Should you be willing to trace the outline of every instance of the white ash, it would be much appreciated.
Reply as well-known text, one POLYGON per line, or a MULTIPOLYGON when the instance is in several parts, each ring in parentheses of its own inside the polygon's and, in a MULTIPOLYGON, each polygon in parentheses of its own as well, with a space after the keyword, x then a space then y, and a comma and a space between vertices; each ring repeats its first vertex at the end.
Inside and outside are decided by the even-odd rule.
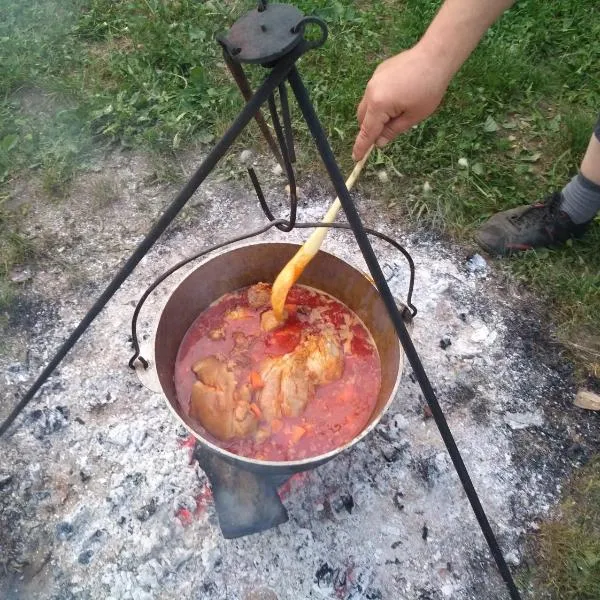
MULTIPOLYGON (((179 218, 129 278, 0 444, 4 459, 0 471, 0 597, 10 599, 90 599, 141 600, 181 598, 242 600, 369 599, 498 599, 508 597, 416 382, 407 366, 396 399, 379 427, 355 448, 293 483, 285 501, 291 520, 272 531, 236 540, 224 540, 206 490, 206 477, 189 459, 185 431, 174 422, 161 396, 144 389, 126 364, 130 356, 130 319, 137 299, 154 278, 185 256, 265 223, 247 182, 211 183, 203 185, 179 218)), ((410 231, 369 199, 358 199, 368 224, 400 239, 412 253, 416 266, 414 340, 499 541, 513 566, 526 561, 525 535, 555 505, 561 485, 573 466, 583 460, 594 443, 595 416, 583 420, 572 406, 571 374, 530 298, 495 275, 489 264, 484 278, 470 268, 463 251, 424 232, 410 231), (577 439, 580 450, 567 451, 577 439)), ((111 157, 101 172, 113 175, 123 193, 118 206, 91 207, 84 177, 75 187, 73 201, 61 206, 40 201, 25 219, 28 232, 63 248, 60 261, 31 265, 32 278, 10 315, 9 348, 2 360, 5 395, 1 415, 21 396, 176 191, 176 187, 148 183, 149 166, 140 157, 111 157)), ((402 256, 378 240, 374 245, 396 297, 405 298, 409 274, 402 256)), ((301 182, 308 204, 301 210, 301 220, 319 220, 336 194, 314 181, 301 182)), ((324 248, 364 269, 363 262, 349 232, 331 231, 324 248)), ((263 158, 266 195, 278 217, 285 215, 285 193, 270 173, 274 163, 263 158)), ((150 334, 158 308, 179 275, 152 296, 138 323, 142 339, 150 334)), ((288 234, 271 231, 264 239, 303 241, 308 232, 298 230, 288 234)))

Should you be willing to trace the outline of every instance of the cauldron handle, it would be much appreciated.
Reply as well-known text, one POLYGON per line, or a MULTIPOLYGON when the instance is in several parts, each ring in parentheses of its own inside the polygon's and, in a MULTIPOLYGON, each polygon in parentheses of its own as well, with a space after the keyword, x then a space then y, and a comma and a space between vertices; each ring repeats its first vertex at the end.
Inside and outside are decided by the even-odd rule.
POLYGON ((220 527, 224 537, 228 539, 241 537, 270 529, 288 521, 288 514, 279 497, 277 490, 291 475, 291 473, 269 476, 251 472, 230 464, 200 443, 196 443, 193 455, 210 481, 220 527))
MULTIPOLYGON (((138 302, 134 310, 131 323, 131 342, 134 352, 129 361, 129 367, 134 371, 136 361, 140 362, 144 369, 148 369, 149 363, 140 353, 140 348, 137 333, 137 320, 142 307, 149 296, 164 280, 179 269, 193 261, 215 251, 235 243, 263 234, 274 226, 290 224, 287 220, 276 219, 270 221, 261 228, 228 240, 201 251, 179 262, 165 272, 148 287, 138 302)), ((410 322, 417 315, 417 309, 412 303, 415 278, 415 267, 413 259, 407 250, 390 236, 369 228, 365 228, 366 233, 376 237, 388 243, 402 253, 409 265, 410 275, 406 303, 403 303, 402 316, 406 322, 410 322)), ((324 223, 320 222, 301 223, 295 222, 295 228, 306 228, 325 227, 352 231, 348 223, 324 223)), ((265 204, 261 201, 264 210, 265 204)))

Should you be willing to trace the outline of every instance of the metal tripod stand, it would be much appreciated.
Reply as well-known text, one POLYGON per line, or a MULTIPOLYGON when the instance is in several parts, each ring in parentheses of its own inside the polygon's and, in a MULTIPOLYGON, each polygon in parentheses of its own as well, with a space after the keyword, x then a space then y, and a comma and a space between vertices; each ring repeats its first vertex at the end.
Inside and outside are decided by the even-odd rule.
MULTIPOLYGON (((289 84, 315 142, 318 151, 376 286, 383 300, 402 346, 419 384, 495 561, 513 600, 521 599, 435 394, 410 337, 400 311, 389 288, 360 217, 350 195, 304 84, 296 67, 296 62, 306 52, 323 44, 327 37, 327 27, 320 19, 305 16, 293 6, 282 4, 267 5, 266 0, 260 0, 257 8, 240 18, 227 33, 217 38, 223 49, 226 62, 247 103, 233 123, 135 250, 78 326, 64 343, 32 386, 0 427, 0 436, 6 431, 114 294, 178 214, 196 190, 212 171, 250 121, 255 118, 273 153, 284 169, 289 181, 292 210, 289 220, 280 220, 273 224, 283 231, 290 231, 295 225, 296 187, 292 164, 295 160, 287 88, 289 84), (241 63, 257 64, 270 70, 257 91, 252 93, 241 63), (268 104, 277 140, 273 138, 259 109, 268 104), (319 28, 319 37, 313 40, 304 35, 309 24, 319 28), (283 123, 279 119, 274 94, 278 89, 283 123)), ((250 170, 250 176, 264 210, 266 206, 256 175, 250 170)), ((271 220, 275 221, 267 207, 265 211, 271 220)))

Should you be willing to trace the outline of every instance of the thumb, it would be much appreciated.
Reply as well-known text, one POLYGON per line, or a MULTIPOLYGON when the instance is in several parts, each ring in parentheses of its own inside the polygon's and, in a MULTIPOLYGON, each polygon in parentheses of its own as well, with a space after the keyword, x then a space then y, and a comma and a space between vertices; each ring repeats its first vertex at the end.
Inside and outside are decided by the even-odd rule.
POLYGON ((412 120, 405 113, 387 122, 380 134, 376 139, 376 145, 380 147, 384 146, 393 140, 399 135, 409 129, 413 124, 412 120))
POLYGON ((384 127, 389 120, 389 116, 385 113, 381 112, 376 112, 368 108, 362 121, 361 128, 354 145, 352 156, 355 161, 362 159, 367 150, 379 137, 384 129, 384 127))

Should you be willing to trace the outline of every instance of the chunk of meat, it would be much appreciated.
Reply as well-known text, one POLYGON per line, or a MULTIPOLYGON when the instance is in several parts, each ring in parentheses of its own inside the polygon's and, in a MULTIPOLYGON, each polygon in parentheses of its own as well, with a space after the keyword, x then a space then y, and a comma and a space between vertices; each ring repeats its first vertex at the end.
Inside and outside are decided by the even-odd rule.
POLYGON ((226 364, 214 356, 209 356, 195 363, 192 368, 198 380, 193 384, 192 389, 190 409, 190 416, 198 420, 207 431, 220 440, 229 440, 236 437, 245 437, 256 430, 258 423, 257 415, 251 410, 252 392, 249 384, 238 386, 236 379, 232 370, 228 369, 226 364))
POLYGON ((315 384, 307 374, 305 366, 301 361, 293 360, 282 373, 281 380, 281 411, 284 416, 299 416, 304 410, 309 400, 313 397, 315 390, 315 384))
POLYGON ((286 416, 300 416, 315 393, 316 386, 336 381, 342 376, 344 364, 341 344, 334 331, 324 331, 318 334, 307 335, 292 353, 266 360, 260 373, 264 386, 258 395, 258 404, 267 422, 286 416))
POLYGON ((249 306, 253 308, 259 308, 266 307, 270 302, 271 288, 270 284, 261 282, 249 287, 247 294, 249 306))
POLYGON ((284 310, 284 317, 282 321, 278 320, 274 313, 273 309, 270 309, 261 314, 261 329, 266 332, 270 332, 283 324, 287 318, 286 312, 284 310))
POLYGON ((321 385, 333 382, 341 378, 343 371, 343 351, 339 339, 336 334, 331 331, 323 331, 321 334, 307 337, 303 350, 306 362, 306 367, 317 385, 321 385))

